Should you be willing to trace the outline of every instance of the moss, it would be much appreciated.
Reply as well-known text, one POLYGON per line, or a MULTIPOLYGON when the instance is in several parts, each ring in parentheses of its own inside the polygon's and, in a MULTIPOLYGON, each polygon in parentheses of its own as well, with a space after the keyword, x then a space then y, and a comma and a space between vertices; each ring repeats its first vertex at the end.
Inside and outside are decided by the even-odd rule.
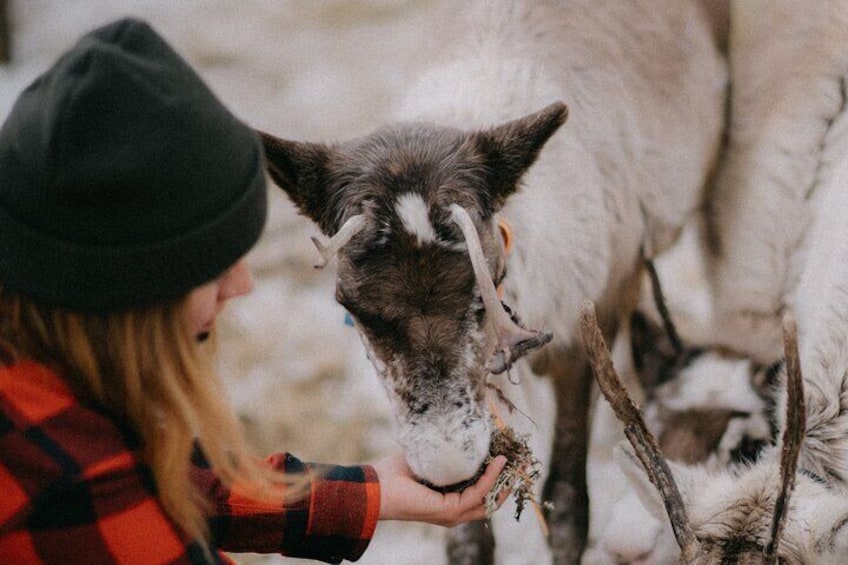
POLYGON ((499 427, 494 433, 491 442, 488 461, 499 455, 504 455, 507 461, 494 486, 485 499, 487 511, 490 515, 495 510, 497 501, 503 493, 512 489, 512 494, 516 502, 516 508, 515 519, 518 520, 527 502, 535 504, 534 482, 540 477, 540 463, 533 455, 527 442, 527 437, 517 435, 514 430, 508 427, 499 427))

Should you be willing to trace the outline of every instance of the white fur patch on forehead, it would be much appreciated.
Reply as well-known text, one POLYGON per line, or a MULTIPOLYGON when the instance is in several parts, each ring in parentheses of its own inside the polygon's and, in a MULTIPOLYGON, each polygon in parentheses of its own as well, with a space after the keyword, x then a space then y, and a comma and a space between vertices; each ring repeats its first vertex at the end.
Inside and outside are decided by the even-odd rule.
POLYGON ((429 218, 429 210, 428 206, 424 201, 421 195, 412 193, 405 193, 397 197, 395 208, 397 214, 400 219, 405 230, 411 235, 415 236, 419 245, 438 242, 438 236, 429 218))

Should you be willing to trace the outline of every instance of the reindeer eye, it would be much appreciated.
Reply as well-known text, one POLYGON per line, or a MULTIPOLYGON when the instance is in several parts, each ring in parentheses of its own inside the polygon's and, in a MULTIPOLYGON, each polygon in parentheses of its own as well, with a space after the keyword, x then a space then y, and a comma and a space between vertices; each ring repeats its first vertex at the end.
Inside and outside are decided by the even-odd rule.
POLYGON ((735 462, 750 463, 755 462, 763 449, 768 445, 765 440, 751 437, 746 434, 740 441, 737 447, 730 451, 731 460, 735 462))

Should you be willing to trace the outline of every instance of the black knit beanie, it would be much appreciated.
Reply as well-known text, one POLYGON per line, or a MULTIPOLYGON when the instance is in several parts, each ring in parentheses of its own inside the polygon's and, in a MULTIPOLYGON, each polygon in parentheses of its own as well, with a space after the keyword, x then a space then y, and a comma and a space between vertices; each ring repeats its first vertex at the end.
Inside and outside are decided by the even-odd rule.
POLYGON ((224 272, 257 242, 266 218, 266 189, 261 145, 254 131, 234 117, 217 99, 185 61, 143 21, 125 19, 90 32, 20 95, 0 132, 0 285, 43 304, 81 311, 106 312, 150 305, 179 297, 224 272))

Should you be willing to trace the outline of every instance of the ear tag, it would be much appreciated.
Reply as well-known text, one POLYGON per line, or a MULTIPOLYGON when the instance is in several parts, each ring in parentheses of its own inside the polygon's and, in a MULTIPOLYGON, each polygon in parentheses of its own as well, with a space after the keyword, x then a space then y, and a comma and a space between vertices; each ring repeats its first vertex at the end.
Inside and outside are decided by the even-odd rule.
POLYGON ((512 249, 514 233, 512 227, 507 220, 502 217, 498 217, 498 227, 503 242, 505 254, 509 255, 512 249))
POLYGON ((345 314, 344 319, 344 323, 345 325, 350 327, 354 327, 354 321, 351 315, 346 311, 345 314))

